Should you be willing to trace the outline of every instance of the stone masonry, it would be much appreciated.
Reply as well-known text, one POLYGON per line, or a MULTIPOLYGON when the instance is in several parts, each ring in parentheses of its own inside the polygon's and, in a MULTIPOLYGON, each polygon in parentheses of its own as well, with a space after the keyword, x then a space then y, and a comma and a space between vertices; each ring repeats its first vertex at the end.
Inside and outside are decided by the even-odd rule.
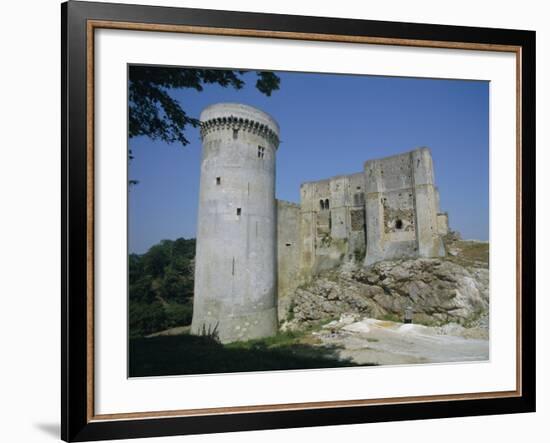
POLYGON ((217 335, 222 342, 229 342, 273 335, 277 330, 277 207, 275 197, 275 157, 279 142, 279 126, 271 117, 261 111, 245 105, 224 103, 207 107, 201 114, 202 153, 195 270, 194 306, 191 333, 202 335, 217 335))
POLYGON ((223 103, 207 107, 201 115, 201 135, 203 141, 192 332, 196 334, 217 334, 222 342, 245 340, 273 335, 277 330, 277 307, 285 312, 284 301, 302 283, 314 277, 318 272, 350 262, 367 267, 379 261, 421 257, 436 257, 445 255, 442 238, 449 230, 448 215, 439 210, 439 193, 434 183, 433 163, 429 149, 424 147, 390 157, 366 161, 362 172, 301 184, 301 204, 275 200, 275 157, 279 142, 279 127, 274 119, 260 110, 241 104, 223 103))

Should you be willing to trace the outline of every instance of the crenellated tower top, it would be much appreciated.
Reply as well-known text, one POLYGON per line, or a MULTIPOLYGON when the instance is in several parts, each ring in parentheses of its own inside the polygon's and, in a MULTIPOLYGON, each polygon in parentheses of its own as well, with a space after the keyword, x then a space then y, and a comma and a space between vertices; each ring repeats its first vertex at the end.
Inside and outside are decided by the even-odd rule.
POLYGON ((277 148, 279 144, 279 127, 277 123, 271 116, 264 112, 251 106, 235 103, 219 103, 206 107, 200 115, 201 127, 201 139, 213 132, 223 130, 246 131, 260 136, 264 138, 277 148))

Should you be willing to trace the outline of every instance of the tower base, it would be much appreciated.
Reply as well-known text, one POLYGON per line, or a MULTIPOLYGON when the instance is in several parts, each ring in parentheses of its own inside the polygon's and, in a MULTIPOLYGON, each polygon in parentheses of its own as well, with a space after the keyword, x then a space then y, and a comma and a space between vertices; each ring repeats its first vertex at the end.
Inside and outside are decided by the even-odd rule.
POLYGON ((228 343, 238 341, 244 341, 268 337, 276 335, 278 329, 277 310, 276 306, 262 311, 232 315, 223 315, 223 313, 216 315, 211 314, 193 316, 191 331, 193 335, 199 335, 211 336, 217 339, 222 343, 228 343))

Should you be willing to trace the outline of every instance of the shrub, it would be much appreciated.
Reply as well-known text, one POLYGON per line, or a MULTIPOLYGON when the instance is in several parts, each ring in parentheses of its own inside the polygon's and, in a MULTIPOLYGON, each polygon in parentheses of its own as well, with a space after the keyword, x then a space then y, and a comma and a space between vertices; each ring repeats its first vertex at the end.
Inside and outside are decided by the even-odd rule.
POLYGON ((139 303, 135 302, 130 304, 129 315, 129 329, 130 337, 141 337, 163 329, 167 321, 167 315, 164 308, 160 302, 155 302, 150 304, 146 303, 139 303))
POLYGON ((166 328, 181 326, 185 326, 190 325, 192 320, 193 308, 191 302, 186 304, 170 304, 165 307, 166 315, 166 328))

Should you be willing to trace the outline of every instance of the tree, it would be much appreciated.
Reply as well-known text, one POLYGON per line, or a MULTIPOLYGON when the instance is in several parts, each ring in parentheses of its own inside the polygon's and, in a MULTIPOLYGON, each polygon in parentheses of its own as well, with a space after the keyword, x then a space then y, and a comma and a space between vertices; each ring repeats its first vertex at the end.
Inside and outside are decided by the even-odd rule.
MULTIPOLYGON (((132 65, 129 69, 129 137, 148 136, 153 139, 158 139, 168 143, 179 143, 185 147, 189 142, 184 133, 187 126, 198 127, 200 123, 196 117, 189 116, 176 100, 168 92, 173 89, 191 88, 201 92, 206 84, 217 84, 223 87, 232 87, 238 90, 242 88, 245 84, 243 77, 247 71, 220 70, 216 69, 195 69, 132 65)), ((256 89, 269 97, 274 90, 279 90, 280 78, 272 72, 257 71, 256 89)))
POLYGON ((180 238, 174 241, 170 240, 164 240, 153 246, 144 254, 130 254, 128 265, 130 335, 134 337, 141 336, 172 327, 190 324, 192 317, 192 308, 194 280, 194 261, 196 244, 195 239, 188 239, 180 238))

